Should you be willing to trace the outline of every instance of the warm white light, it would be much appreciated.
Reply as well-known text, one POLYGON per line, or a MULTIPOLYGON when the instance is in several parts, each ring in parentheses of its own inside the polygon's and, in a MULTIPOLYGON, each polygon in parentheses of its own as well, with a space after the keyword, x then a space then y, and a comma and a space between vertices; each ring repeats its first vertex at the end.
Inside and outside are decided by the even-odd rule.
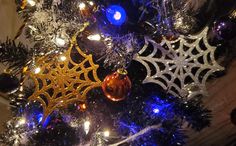
POLYGON ((18 122, 19 125, 22 125, 26 123, 26 119, 25 118, 21 118, 18 122))
POLYGON ((99 34, 92 34, 94 35, 90 35, 87 37, 89 40, 96 41, 100 41, 101 37, 99 34))
POLYGON ((31 6, 35 6, 36 4, 37 3, 33 0, 27 0, 27 3, 31 6))
POLYGON ((90 122, 89 121, 85 121, 84 124, 84 130, 86 134, 88 134, 90 127, 90 122))
POLYGON ((21 85, 19 89, 19 91, 23 91, 24 89, 22 85, 21 85))
POLYGON ((65 61, 67 59, 66 56, 62 55, 59 57, 60 61, 65 61))
POLYGON ((35 75, 36 74, 40 73, 41 69, 40 67, 36 67, 34 70, 35 75))
POLYGON ((26 119, 24 118, 23 118, 19 119, 19 120, 15 126, 16 128, 20 126, 21 125, 25 124, 26 123, 26 119))
POLYGON ((92 7, 94 4, 91 0, 89 3, 92 7))
POLYGON ((120 20, 121 18, 121 13, 118 11, 116 11, 114 15, 114 19, 116 20, 120 20))
POLYGON ((80 10, 84 10, 86 6, 85 3, 84 4, 83 2, 79 4, 79 6, 80 10))
POLYGON ((66 43, 66 41, 64 39, 57 37, 55 39, 55 44, 59 47, 64 47, 66 43))
POLYGON ((74 128, 78 127, 78 125, 77 121, 71 121, 70 124, 70 126, 74 128))
POLYGON ((103 135, 104 133, 104 137, 109 137, 110 136, 110 132, 108 131, 104 131, 103 135))

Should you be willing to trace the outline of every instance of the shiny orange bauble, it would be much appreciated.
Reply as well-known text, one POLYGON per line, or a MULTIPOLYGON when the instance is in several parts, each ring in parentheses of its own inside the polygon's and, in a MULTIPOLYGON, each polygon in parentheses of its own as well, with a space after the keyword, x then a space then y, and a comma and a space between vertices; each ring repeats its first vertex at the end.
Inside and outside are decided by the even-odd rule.
POLYGON ((119 101, 124 100, 129 93, 131 89, 131 82, 128 76, 127 75, 127 71, 124 69, 118 69, 117 71, 110 75, 106 76, 102 84, 102 87, 103 91, 107 98, 113 101, 119 101))

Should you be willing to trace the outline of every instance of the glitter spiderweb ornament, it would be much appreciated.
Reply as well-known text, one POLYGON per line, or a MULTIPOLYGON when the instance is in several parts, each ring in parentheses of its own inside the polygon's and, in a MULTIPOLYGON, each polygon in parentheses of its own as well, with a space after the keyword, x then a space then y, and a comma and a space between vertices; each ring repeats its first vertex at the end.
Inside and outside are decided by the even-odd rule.
POLYGON ((215 59, 214 54, 216 47, 209 45, 207 38, 208 26, 203 31, 196 35, 185 36, 181 35, 175 40, 169 41, 164 38, 160 45, 154 41, 148 38, 145 38, 145 45, 134 59, 144 65, 147 71, 147 75, 143 82, 144 83, 154 83, 159 85, 166 90, 171 94, 175 96, 187 97, 190 98, 198 94, 205 94, 206 87, 205 86, 207 80, 210 75, 217 71, 222 71, 225 69, 217 63, 215 59), (195 93, 192 93, 192 88, 196 88, 199 90, 194 90, 195 93), (150 50, 150 46, 153 46, 153 50, 150 50))
POLYGON ((93 63, 92 55, 86 55, 78 46, 75 37, 70 47, 60 58, 60 60, 55 60, 44 57, 40 58, 36 63, 36 64, 40 65, 40 72, 34 73, 36 72, 29 72, 29 76, 34 82, 35 86, 35 90, 33 94, 29 98, 29 100, 38 101, 41 103, 44 111, 44 116, 43 121, 55 110, 61 107, 64 107, 71 103, 79 102, 84 103, 86 102, 86 94, 92 89, 101 85, 101 82, 97 75, 97 70, 99 66, 93 63), (74 60, 75 57, 80 58, 80 62, 74 60))

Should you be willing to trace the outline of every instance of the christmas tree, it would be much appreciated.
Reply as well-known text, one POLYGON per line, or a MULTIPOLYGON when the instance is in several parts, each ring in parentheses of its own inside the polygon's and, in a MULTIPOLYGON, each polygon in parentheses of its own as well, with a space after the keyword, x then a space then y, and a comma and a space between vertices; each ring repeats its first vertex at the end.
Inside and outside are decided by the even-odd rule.
POLYGON ((90 0, 16 0, 17 12, 24 21, 14 39, 9 39, 5 42, 0 42, 0 61, 8 69, 0 75, 0 91, 6 95, 11 102, 12 119, 5 124, 5 130, 0 137, 0 142, 5 145, 14 146, 126 146, 182 146, 186 144, 187 135, 185 133, 186 126, 198 132, 209 126, 211 122, 211 111, 205 107, 202 100, 207 94, 206 82, 221 76, 225 73, 225 69, 235 55, 232 45, 232 40, 236 35, 236 4, 233 0, 226 2, 221 0, 90 0), (23 37, 31 43, 30 45, 18 42, 19 37, 23 37))

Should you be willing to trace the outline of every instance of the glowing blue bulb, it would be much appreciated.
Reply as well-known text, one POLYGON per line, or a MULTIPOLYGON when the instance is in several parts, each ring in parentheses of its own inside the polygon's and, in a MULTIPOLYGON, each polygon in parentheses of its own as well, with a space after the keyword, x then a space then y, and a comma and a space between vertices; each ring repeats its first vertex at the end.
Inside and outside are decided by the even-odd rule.
POLYGON ((161 111, 157 108, 156 108, 152 110, 154 111, 153 112, 156 114, 160 112, 161 111))
POLYGON ((120 20, 121 18, 121 13, 118 11, 116 11, 113 17, 114 17, 115 20, 120 20))
POLYGON ((109 22, 114 25, 122 25, 126 20, 126 13, 124 9, 120 6, 116 5, 113 5, 109 6, 106 10, 106 16, 109 22))
POLYGON ((43 114, 38 114, 37 117, 37 122, 40 123, 41 122, 43 118, 43 114))

